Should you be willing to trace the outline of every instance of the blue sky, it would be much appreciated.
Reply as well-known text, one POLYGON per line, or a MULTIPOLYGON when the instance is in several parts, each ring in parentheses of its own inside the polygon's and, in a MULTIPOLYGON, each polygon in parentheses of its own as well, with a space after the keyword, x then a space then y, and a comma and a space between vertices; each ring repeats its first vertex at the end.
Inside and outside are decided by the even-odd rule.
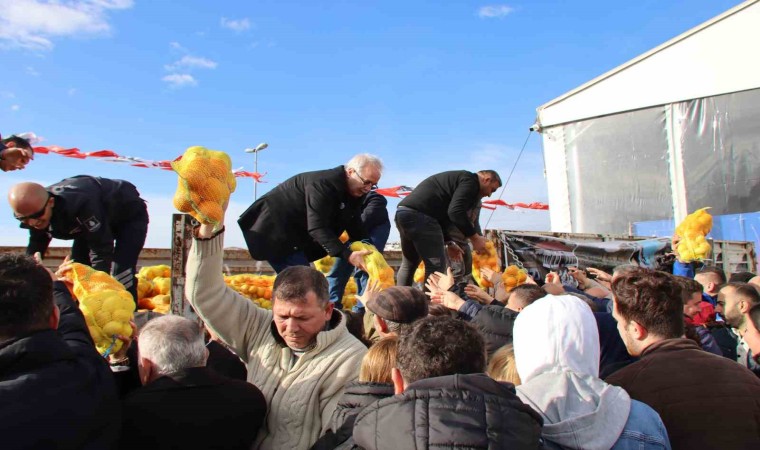
MULTIPOLYGON (((259 195, 295 173, 338 166, 360 151, 381 155, 387 167, 380 186, 415 185, 427 176, 443 170, 494 168, 506 178, 534 120, 536 107, 740 3, 720 0, 609 2, 528 1, 501 3, 477 1, 209 1, 83 0, 78 1, 0 0, 0 54, 4 69, 0 75, 0 134, 32 131, 45 138, 41 145, 77 147, 84 151, 110 149, 124 155, 156 160, 176 158, 189 146, 202 145, 230 153, 234 166, 253 171, 253 157, 242 150, 264 141, 270 145, 259 157, 259 171, 267 173, 259 195)), ((131 180, 149 202, 151 221, 147 247, 168 247, 176 176, 170 172, 41 154, 25 171, 0 175, 0 187, 5 193, 13 183, 32 180, 46 185, 72 175, 87 174, 131 180)), ((510 202, 547 201, 539 135, 533 135, 502 199, 510 202)), ((488 227, 534 230, 549 230, 549 213, 498 209, 488 227)), ((228 213, 226 246, 244 246, 235 219, 254 199, 251 179, 240 179, 228 213)), ((18 228, 4 200, 0 204, 0 245, 26 245, 26 233, 18 228)), ((392 218, 397 202, 392 200, 388 208, 392 218)))

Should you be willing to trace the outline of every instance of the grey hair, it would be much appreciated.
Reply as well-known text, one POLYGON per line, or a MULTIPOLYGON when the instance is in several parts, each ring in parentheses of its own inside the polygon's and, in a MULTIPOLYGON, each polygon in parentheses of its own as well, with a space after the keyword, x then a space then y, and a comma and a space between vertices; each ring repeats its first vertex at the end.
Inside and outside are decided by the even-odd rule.
POLYGON ((180 316, 168 315, 151 320, 139 331, 138 346, 140 357, 150 360, 156 367, 157 371, 160 375, 170 375, 187 368, 205 366, 208 354, 204 342, 204 336, 200 327, 196 322, 180 316))
POLYGON ((392 321, 387 319, 382 319, 387 325, 388 332, 397 334, 399 336, 406 331, 411 328, 412 324, 408 323, 404 323, 392 321))
POLYGON ((364 168, 368 166, 372 166, 376 167, 379 172, 382 173, 384 169, 383 164, 379 157, 368 153, 361 153, 363 154, 358 154, 353 157, 346 163, 345 168, 347 169, 351 168, 360 173, 361 174, 364 168))

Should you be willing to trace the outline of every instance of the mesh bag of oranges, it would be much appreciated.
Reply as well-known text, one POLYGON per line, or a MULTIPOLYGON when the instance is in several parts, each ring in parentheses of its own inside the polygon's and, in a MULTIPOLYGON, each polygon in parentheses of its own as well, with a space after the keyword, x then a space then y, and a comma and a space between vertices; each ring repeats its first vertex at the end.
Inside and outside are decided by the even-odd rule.
POLYGON ((165 314, 169 312, 171 301, 171 280, 170 267, 167 265, 156 265, 154 266, 145 266, 140 269, 137 276, 138 284, 138 308, 150 310, 165 314))
POLYGON ((510 292, 515 287, 525 283, 527 279, 527 272, 515 265, 509 265, 504 271, 501 276, 504 287, 506 292, 510 292))
POLYGON ((371 253, 363 257, 364 261, 370 280, 377 280, 380 284, 380 288, 384 289, 395 285, 394 274, 393 268, 389 266, 381 253, 373 245, 357 241, 350 244, 350 251, 370 251, 371 253))
POLYGON ((83 314, 91 336, 95 343, 97 350, 102 354, 119 351, 124 343, 115 337, 121 335, 127 337, 131 336, 132 330, 129 322, 133 319, 135 304, 130 293, 125 289, 123 285, 106 273, 98 271, 88 266, 77 263, 72 263, 71 268, 65 275, 66 279, 72 286, 72 292, 79 302, 79 307, 83 314))
POLYGON ((420 263, 414 273, 413 278, 414 282, 417 283, 423 283, 425 280, 425 269, 424 262, 420 262, 420 263))
POLYGON ((711 247, 705 237, 711 230, 713 223, 712 217, 706 210, 710 208, 703 208, 690 213, 676 229, 676 234, 681 238, 676 248, 681 261, 684 262, 701 261, 708 257, 711 247))
POLYGON ((271 275, 241 274, 226 276, 224 278, 226 284, 233 289, 259 306, 266 309, 271 309, 272 305, 272 290, 275 276, 271 275))
POLYGON ((224 212, 224 207, 228 201, 231 193, 235 191, 236 181, 231 169, 231 160, 225 152, 210 150, 200 146, 195 146, 188 148, 179 159, 171 163, 172 168, 178 175, 178 186, 173 201, 175 206, 179 211, 187 213, 203 224, 220 225, 224 212))
POLYGON ((328 255, 318 260, 314 261, 314 265, 317 270, 325 275, 329 273, 333 266, 335 262, 333 257, 328 255))
POLYGON ((473 252, 472 256, 473 264, 472 276, 481 288, 486 288, 493 287, 493 284, 488 280, 482 277, 480 270, 481 268, 486 267, 491 269, 496 272, 500 271, 500 266, 494 243, 491 241, 486 241, 486 253, 480 254, 473 252))

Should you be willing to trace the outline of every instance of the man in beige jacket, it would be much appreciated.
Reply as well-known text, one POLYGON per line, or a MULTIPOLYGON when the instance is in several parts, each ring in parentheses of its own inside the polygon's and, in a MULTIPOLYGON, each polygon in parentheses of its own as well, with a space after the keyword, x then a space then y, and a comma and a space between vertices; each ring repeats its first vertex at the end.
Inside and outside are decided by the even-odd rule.
POLYGON ((278 274, 274 284, 272 311, 262 309, 227 286, 223 279, 223 230, 215 233, 211 225, 201 225, 193 242, 187 264, 185 294, 208 327, 233 349, 247 365, 249 382, 255 385, 263 392, 269 407, 268 417, 254 444, 253 449, 308 449, 328 428, 331 415, 347 383, 356 379, 366 348, 346 330, 346 317, 329 302, 327 281, 322 274, 306 266, 290 267, 278 274))

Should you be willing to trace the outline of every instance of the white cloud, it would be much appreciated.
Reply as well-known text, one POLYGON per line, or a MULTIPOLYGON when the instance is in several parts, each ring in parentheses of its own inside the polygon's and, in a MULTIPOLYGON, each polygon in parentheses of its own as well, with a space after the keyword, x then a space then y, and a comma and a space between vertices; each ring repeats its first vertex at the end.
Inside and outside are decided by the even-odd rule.
POLYGON ((67 91, 68 96, 73 96, 77 93, 77 89, 75 88, 69 88, 67 91))
POLYGON ((177 50, 181 52, 186 53, 189 51, 179 43, 175 41, 174 41, 169 44, 172 49, 177 50))
POLYGON ((514 12, 514 8, 507 5, 487 5, 479 8, 477 13, 480 18, 502 18, 513 12, 514 12))
POLYGON ((198 83, 192 75, 188 74, 170 74, 162 78, 162 81, 167 82, 171 88, 179 88, 191 86, 196 86, 198 83))
POLYGON ((28 66, 25 69, 26 73, 31 76, 37 77, 41 75, 40 74, 34 67, 28 66))
POLYGON ((165 66, 165 69, 169 71, 173 71, 177 70, 181 68, 194 68, 215 69, 218 64, 214 61, 206 58, 187 55, 172 64, 170 64, 165 66))
POLYGON ((251 26, 250 22, 248 18, 238 19, 237 20, 233 19, 229 19, 222 17, 221 22, 220 21, 222 27, 232 30, 236 32, 241 32, 249 29, 251 26))
POLYGON ((134 4, 133 0, 72 0, 68 1, 48 0, 0 0, 0 40, 2 47, 41 51, 51 50, 54 46, 53 39, 61 37, 78 37, 107 34, 112 30, 108 20, 108 11, 130 9, 134 4))
POLYGON ((10 107, 11 112, 12 111, 18 111, 20 109, 20 105, 16 104, 15 104, 10 107))

